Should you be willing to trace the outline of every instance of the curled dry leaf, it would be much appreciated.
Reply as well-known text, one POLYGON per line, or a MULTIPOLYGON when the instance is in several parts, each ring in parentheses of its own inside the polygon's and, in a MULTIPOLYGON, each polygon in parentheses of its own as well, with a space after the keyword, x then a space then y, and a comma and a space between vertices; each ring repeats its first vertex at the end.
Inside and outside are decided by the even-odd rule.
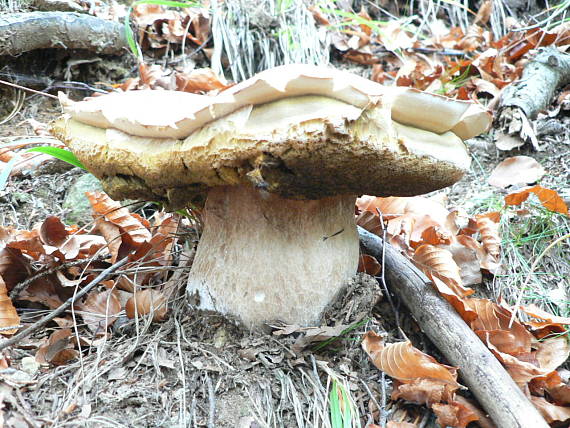
POLYGON ((377 368, 383 371, 387 374, 403 383, 412 381, 416 379, 428 379, 440 381, 456 389, 461 387, 457 382, 457 373, 456 368, 444 365, 439 363, 432 357, 422 352, 413 346, 409 341, 385 345, 381 336, 369 330, 365 335, 363 339, 362 346, 365 351, 370 357, 377 368))
POLYGON ((57 366, 65 364, 79 356, 78 351, 74 349, 73 335, 71 329, 60 329, 52 333, 46 342, 38 350, 36 354, 36 361, 41 364, 50 363, 57 366))
MULTIPOLYGON (((8 327, 17 326, 20 324, 20 319, 12 302, 7 293, 8 291, 5 283, 1 275, 0 277, 0 328, 4 328, 8 327)), ((17 332, 17 327, 16 329, 4 330, 0 332, 1 334, 6 335, 11 335, 17 332)))
POLYGON ((500 256, 500 249, 501 241, 499 229, 499 213, 494 212, 476 216, 476 223, 480 233, 483 246, 489 255, 498 260, 500 256))
POLYGON ((378 275, 381 271, 381 265, 375 257, 365 254, 361 254, 359 258, 358 272, 363 272, 368 274, 374 276, 378 275))
POLYGON ((135 316, 143 316, 149 314, 153 315, 153 321, 157 322, 165 319, 167 314, 168 307, 167 306, 167 299, 161 291, 152 289, 145 289, 137 292, 127 302, 125 306, 126 313, 129 318, 135 318, 135 316))
POLYGON ((457 401, 452 401, 446 404, 440 403, 434 403, 431 407, 437 417, 437 421, 441 426, 448 427, 446 426, 452 427, 465 428, 470 423, 474 421, 478 421, 479 417, 468 407, 457 401))
POLYGON ((525 313, 535 319, 525 322, 524 324, 532 329, 534 336, 540 339, 555 334, 564 334, 567 329, 565 326, 570 325, 570 318, 564 317, 556 316, 545 311, 533 304, 526 307, 522 306, 519 308, 525 313))
POLYGON ((176 82, 177 90, 186 92, 197 93, 208 92, 214 90, 222 90, 228 88, 233 85, 227 83, 224 78, 219 77, 211 68, 204 68, 200 69, 194 69, 190 74, 178 73, 176 75, 176 82))
POLYGON ((570 407, 557 406, 549 402, 543 397, 537 397, 531 396, 530 398, 535 407, 537 408, 548 424, 563 423, 570 422, 570 407))
POLYGON ((422 405, 432 406, 436 403, 452 401, 457 388, 454 386, 436 379, 419 378, 406 383, 402 383, 395 379, 393 385, 394 387, 391 396, 392 400, 402 399, 414 403, 422 405))
POLYGON ((416 249, 413 258, 414 263, 431 279, 434 276, 436 276, 450 287, 456 295, 463 297, 473 294, 474 290, 463 287, 459 269, 453 258, 452 254, 448 250, 436 247, 432 245, 422 245, 416 249))
POLYGON ((124 234, 122 238, 124 242, 127 236, 136 247, 142 243, 150 241, 151 237, 151 233, 142 223, 138 218, 130 213, 127 208, 123 208, 120 203, 113 200, 103 192, 87 192, 86 194, 96 215, 101 216, 111 223, 119 227, 124 234))
POLYGON ((19 283, 25 280, 31 271, 31 267, 29 261, 22 254, 20 250, 8 247, 0 248, 0 275, 4 280, 8 290, 10 290, 19 283))
POLYGON ((116 321, 118 315, 121 311, 121 304, 111 288, 101 292, 94 290, 88 294, 84 302, 76 305, 76 308, 81 311, 81 316, 91 331, 103 334, 106 333, 108 327, 116 321))
POLYGON ((40 238, 44 244, 52 246, 57 247, 61 246, 68 238, 68 232, 65 226, 58 217, 54 216, 48 216, 43 222, 40 227, 39 234, 40 238))
POLYGON ((570 346, 565 334, 564 336, 553 337, 545 339, 538 344, 538 348, 535 356, 541 368, 548 370, 554 370, 561 366, 568 358, 570 354, 570 346))
POLYGON ((530 193, 534 193, 538 198, 543 206, 547 209, 551 211, 566 215, 569 215, 569 209, 565 202, 555 190, 545 188, 536 184, 535 186, 524 188, 508 194, 504 197, 506 205, 519 205, 528 199, 530 193))
POLYGON ((450 252, 455 262, 459 268, 461 279, 463 286, 467 286, 482 283, 481 265, 476 251, 460 242, 455 242, 451 244, 439 247, 450 252))
POLYGON ((526 156, 514 156, 506 159, 497 165, 491 174, 488 180, 489 184, 501 188, 506 188, 512 185, 533 183, 539 180, 545 173, 544 168, 533 158, 526 156))
POLYGON ((471 298, 465 300, 465 305, 478 314, 477 319, 471 322, 470 326, 484 342, 490 342, 497 347, 500 352, 516 356, 530 353, 533 339, 532 335, 519 321, 515 319, 511 326, 512 313, 508 310, 487 299, 479 299, 471 298))

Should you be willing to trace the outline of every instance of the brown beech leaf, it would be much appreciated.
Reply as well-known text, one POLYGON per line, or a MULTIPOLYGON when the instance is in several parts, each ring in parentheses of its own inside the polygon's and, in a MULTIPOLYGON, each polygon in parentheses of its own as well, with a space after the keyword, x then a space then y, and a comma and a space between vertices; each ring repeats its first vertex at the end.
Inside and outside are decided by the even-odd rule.
POLYGON ((366 195, 357 199, 356 206, 361 211, 369 211, 377 215, 377 209, 381 212, 384 220, 388 222, 387 233, 394 236, 400 234, 404 231, 409 234, 407 240, 420 243, 423 231, 432 226, 439 226, 442 232, 446 232, 446 225, 448 221, 449 211, 438 201, 432 198, 418 197, 392 197, 380 198, 366 195), (403 224, 411 225, 411 227, 401 225, 403 224))
POLYGON ((570 407, 558 406, 549 402, 543 397, 537 397, 531 396, 530 398, 535 407, 537 408, 546 421, 549 424, 570 422, 570 407))
POLYGON ((87 296, 84 302, 76 305, 76 309, 80 311, 83 319, 91 331, 103 334, 105 334, 108 327, 116 321, 118 315, 121 311, 121 304, 111 289, 100 291, 95 290, 90 292, 87 296))
POLYGON ((68 232, 65 226, 58 217, 54 216, 48 216, 43 222, 40 227, 39 234, 40 238, 43 243, 51 246, 58 247, 62 245, 66 241, 68 237, 68 232))
POLYGON ((445 230, 438 226, 430 226, 422 232, 421 239, 422 244, 428 244, 436 246, 439 245, 450 245, 453 241, 453 235, 449 231, 445 230))
POLYGON ((383 371, 390 376, 404 383, 410 382, 416 379, 428 379, 441 381, 455 389, 460 387, 456 380, 457 378, 457 369, 453 367, 447 366, 439 363, 432 357, 422 352, 413 346, 409 341, 384 345, 382 337, 372 331, 368 331, 364 336, 362 346, 365 351, 370 357, 377 368, 383 371))
POLYGON ((551 324, 570 325, 570 317, 562 317, 551 314, 541 309, 534 304, 526 306, 520 306, 520 309, 528 315, 534 318, 536 318, 543 321, 531 321, 526 324, 531 325, 534 327, 540 327, 544 325, 551 324))
POLYGON ((359 258, 358 272, 363 272, 368 274, 374 276, 378 275, 381 271, 381 265, 375 257, 365 254, 361 254, 359 258))
POLYGON ((8 247, 0 248, 0 275, 4 280, 7 288, 10 290, 19 283, 25 280, 31 272, 31 267, 28 259, 25 258, 20 250, 8 247))
POLYGON ((211 68, 203 68, 201 69, 196 69, 188 74, 180 72, 176 73, 176 86, 177 90, 185 92, 197 93, 208 92, 214 90, 223 90, 233 85, 227 83, 224 78, 219 77, 211 68))
POLYGON ((167 304, 167 300, 165 296, 161 291, 152 289, 145 289, 136 292, 127 302, 125 306, 126 313, 129 318, 135 318, 136 315, 141 316, 149 314, 153 315, 153 321, 157 322, 166 319, 168 309, 167 304))
POLYGON ((548 370, 554 370, 561 366, 567 360, 570 353, 570 345, 568 342, 566 335, 563 336, 553 337, 545 339, 539 342, 537 351, 535 356, 541 368, 548 370))
POLYGON ((497 259, 500 257, 500 251, 501 239, 499 229, 499 224, 500 214, 495 212, 485 214, 476 216, 476 223, 480 233, 483 246, 488 253, 493 257, 497 259))
POLYGON ((460 275, 462 283, 465 286, 480 284, 482 280, 481 268, 477 252, 473 249, 459 242, 453 242, 452 244, 444 246, 439 245, 439 247, 448 251, 452 254, 453 259, 457 265, 460 271, 460 275))
POLYGON ((489 342, 496 346, 499 351, 508 354, 516 356, 529 353, 531 350, 531 344, 533 340, 532 334, 516 319, 510 327, 512 314, 509 310, 487 299, 480 299, 470 298, 464 300, 466 306, 477 313, 478 317, 471 322, 470 326, 484 342, 489 342))
POLYGON ((119 259, 120 255, 119 255, 122 243, 122 233, 120 228, 114 224, 101 218, 97 218, 95 221, 96 228, 106 241, 109 252, 112 256, 111 263, 115 263, 119 259))
POLYGON ((413 258, 414 263, 431 279, 434 276, 436 276, 450 287, 457 296, 464 297, 473 294, 474 290, 463 287, 459 269, 453 258, 452 254, 448 250, 436 247, 432 245, 422 245, 416 249, 413 258))
POLYGON ((441 295, 450 303, 463 319, 465 321, 468 323, 472 321, 478 317, 475 311, 474 311, 465 304, 465 299, 458 296, 445 282, 441 280, 436 276, 432 276, 430 279, 432 280, 434 286, 441 295))
POLYGON ((535 186, 524 188, 508 194, 504 197, 506 205, 519 205, 528 199, 530 193, 534 193, 538 198, 543 206, 547 209, 551 211, 567 215, 569 214, 568 206, 555 190, 545 188, 539 185, 535 185, 535 186))
POLYGON ((533 158, 526 156, 514 156, 506 159, 498 164, 492 172, 488 180, 489 184, 503 189, 512 185, 529 184, 536 182, 545 174, 544 168, 533 158))
POLYGON ((478 417, 477 422, 480 428, 496 428, 495 424, 491 420, 484 411, 479 408, 477 404, 474 400, 468 399, 458 394, 455 397, 454 401, 461 404, 467 408, 474 414, 478 417))
POLYGON ((37 362, 41 364, 50 363, 57 366, 63 365, 76 358, 79 356, 78 351, 74 349, 73 335, 71 329, 61 329, 53 332, 45 343, 39 347, 35 357, 37 362))
POLYGON ((132 243, 133 247, 137 247, 143 243, 150 241, 152 236, 149 230, 134 216, 129 212, 127 208, 123 208, 119 202, 114 201, 103 192, 85 192, 92 206, 93 211, 99 216, 103 216, 105 220, 117 226, 121 229, 123 243, 128 238, 132 243))
MULTIPOLYGON (((0 277, 0 328, 4 328, 14 326, 18 326, 20 323, 20 319, 12 302, 7 293, 8 291, 5 283, 1 275, 0 277)), ((6 330, 0 332, 1 334, 6 335, 11 335, 17 332, 18 328, 14 329, 6 330)))
POLYGON ((397 380, 393 380, 393 390, 391 396, 392 400, 402 399, 417 404, 431 406, 435 403, 452 401, 457 387, 441 380, 437 379, 420 378, 404 383, 397 380))
POLYGON ((524 361, 512 355, 505 353, 499 351, 490 341, 486 341, 482 338, 495 356, 503 365, 514 381, 522 388, 526 388, 526 386, 532 379, 546 376, 549 372, 540 368, 534 364, 524 361))
MULTIPOLYGON (((458 243, 474 251, 479 262, 480 268, 485 270, 495 275, 501 273, 503 269, 496 257, 490 255, 485 249, 481 243, 471 236, 465 235, 458 235, 456 238, 458 243)), ((470 285, 468 282, 464 285, 470 285)), ((463 271, 462 274, 463 277, 463 271)))
POLYGON ((464 428, 470 423, 479 419, 479 417, 468 407, 457 401, 452 401, 447 404, 439 403, 434 403, 431 407, 437 417, 437 422, 442 426, 446 426, 464 428))

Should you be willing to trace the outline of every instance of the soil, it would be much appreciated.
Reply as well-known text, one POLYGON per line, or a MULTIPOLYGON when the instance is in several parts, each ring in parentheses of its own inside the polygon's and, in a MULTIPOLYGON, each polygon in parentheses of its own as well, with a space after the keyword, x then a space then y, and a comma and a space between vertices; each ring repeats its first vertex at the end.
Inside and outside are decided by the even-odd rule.
MULTIPOLYGON (((413 421, 428 426, 434 423, 432 414, 423 407, 390 402, 390 381, 374 367, 360 347, 361 334, 372 329, 391 339, 409 337, 416 347, 446 363, 403 306, 399 308, 401 332, 397 330, 392 308, 382 296, 379 283, 373 278, 360 273, 347 286, 346 292, 324 316, 323 326, 356 326, 318 350, 309 340, 314 333, 294 326, 275 326, 267 332, 251 332, 218 315, 190 312, 184 298, 185 276, 179 279, 179 295, 171 302, 170 317, 162 324, 120 318, 106 337, 87 337, 84 329, 77 330, 83 342, 79 360, 59 367, 43 366, 36 370, 26 368, 23 358, 34 356, 38 345, 57 325, 51 325, 8 351, 12 367, 0 371, 0 379, 12 389, 1 392, 4 426, 129 427, 305 427, 330 426, 327 402, 332 379, 345 386, 352 400, 353 409, 362 425, 390 414, 391 419, 413 421)), ((543 152, 533 152, 528 147, 509 153, 497 151, 489 137, 469 142, 474 161, 472 170, 462 181, 446 191, 450 204, 463 207, 470 215, 482 211, 498 191, 486 183, 486 178, 498 162, 512 155, 528 155, 538 160, 548 172, 542 183, 570 198, 570 146, 567 139, 543 135, 543 152)), ((27 229, 50 215, 63 216, 61 205, 67 189, 83 172, 54 160, 31 172, 11 178, 5 190, 0 193, 0 225, 27 229)), ((0 135, 6 140, 33 134, 25 119, 32 118, 45 123, 59 115, 59 109, 50 99, 30 97, 16 118, 0 127, 0 135)), ((566 118, 557 116, 557 120, 566 137, 569 131, 566 118)), ((24 314, 23 321, 28 322, 33 316, 24 314)))

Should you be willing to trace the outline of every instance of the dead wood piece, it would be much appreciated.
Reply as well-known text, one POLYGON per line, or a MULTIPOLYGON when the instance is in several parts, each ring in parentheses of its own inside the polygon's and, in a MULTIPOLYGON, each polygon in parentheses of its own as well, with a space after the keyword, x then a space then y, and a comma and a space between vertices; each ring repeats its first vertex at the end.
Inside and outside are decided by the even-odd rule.
POLYGON ((522 145, 525 141, 530 139, 535 149, 539 149, 537 140, 529 120, 535 119, 540 111, 544 110, 549 106, 557 88, 570 83, 570 55, 561 52, 554 48, 541 48, 538 53, 525 67, 521 79, 507 87, 502 94, 497 117, 495 122, 500 133, 508 137, 499 136, 497 147, 503 150, 508 150, 522 145), (521 138, 507 138, 514 135, 521 138))
POLYGON ((408 260, 389 245, 384 245, 382 239, 359 227, 359 235, 361 244, 367 253, 381 260, 384 253, 386 279, 392 290, 406 305, 422 329, 452 365, 459 367, 459 373, 463 381, 469 388, 499 428, 547 428, 548 425, 497 360, 451 306, 431 285, 430 281, 408 260))
POLYGON ((128 47, 123 27, 119 23, 109 21, 85 14, 66 12, 32 12, 30 13, 13 13, 0 16, 0 55, 8 55, 15 56, 32 50, 50 48, 77 49, 84 49, 102 54, 120 54, 128 47))

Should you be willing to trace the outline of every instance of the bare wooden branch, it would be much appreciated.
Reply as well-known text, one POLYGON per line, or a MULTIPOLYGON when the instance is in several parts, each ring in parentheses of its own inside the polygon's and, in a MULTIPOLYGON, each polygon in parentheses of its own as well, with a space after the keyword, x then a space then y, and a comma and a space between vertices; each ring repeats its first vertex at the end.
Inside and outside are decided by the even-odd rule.
POLYGON ((15 56, 36 49, 54 48, 73 49, 84 49, 104 54, 121 54, 128 46, 122 25, 116 22, 109 21, 89 15, 69 12, 31 12, 29 13, 16 13, 0 15, 0 55, 8 55, 15 56))
POLYGON ((497 115, 495 122, 500 134, 497 138, 497 148, 507 150, 520 146, 527 140, 531 141, 535 149, 539 150, 538 142, 529 120, 535 119, 540 111, 547 109, 551 102, 556 90, 563 85, 570 83, 570 55, 560 52, 555 48, 550 47, 540 49, 538 53, 525 67, 521 79, 506 87, 502 94, 497 115))
POLYGON ((452 365, 459 367, 459 375, 498 427, 521 428, 545 428, 549 426, 498 361, 452 307, 432 286, 429 280, 413 264, 390 245, 384 245, 381 238, 359 227, 359 233, 361 244, 367 253, 381 259, 384 252, 385 268, 385 275, 390 288, 407 306, 421 328, 452 365))

